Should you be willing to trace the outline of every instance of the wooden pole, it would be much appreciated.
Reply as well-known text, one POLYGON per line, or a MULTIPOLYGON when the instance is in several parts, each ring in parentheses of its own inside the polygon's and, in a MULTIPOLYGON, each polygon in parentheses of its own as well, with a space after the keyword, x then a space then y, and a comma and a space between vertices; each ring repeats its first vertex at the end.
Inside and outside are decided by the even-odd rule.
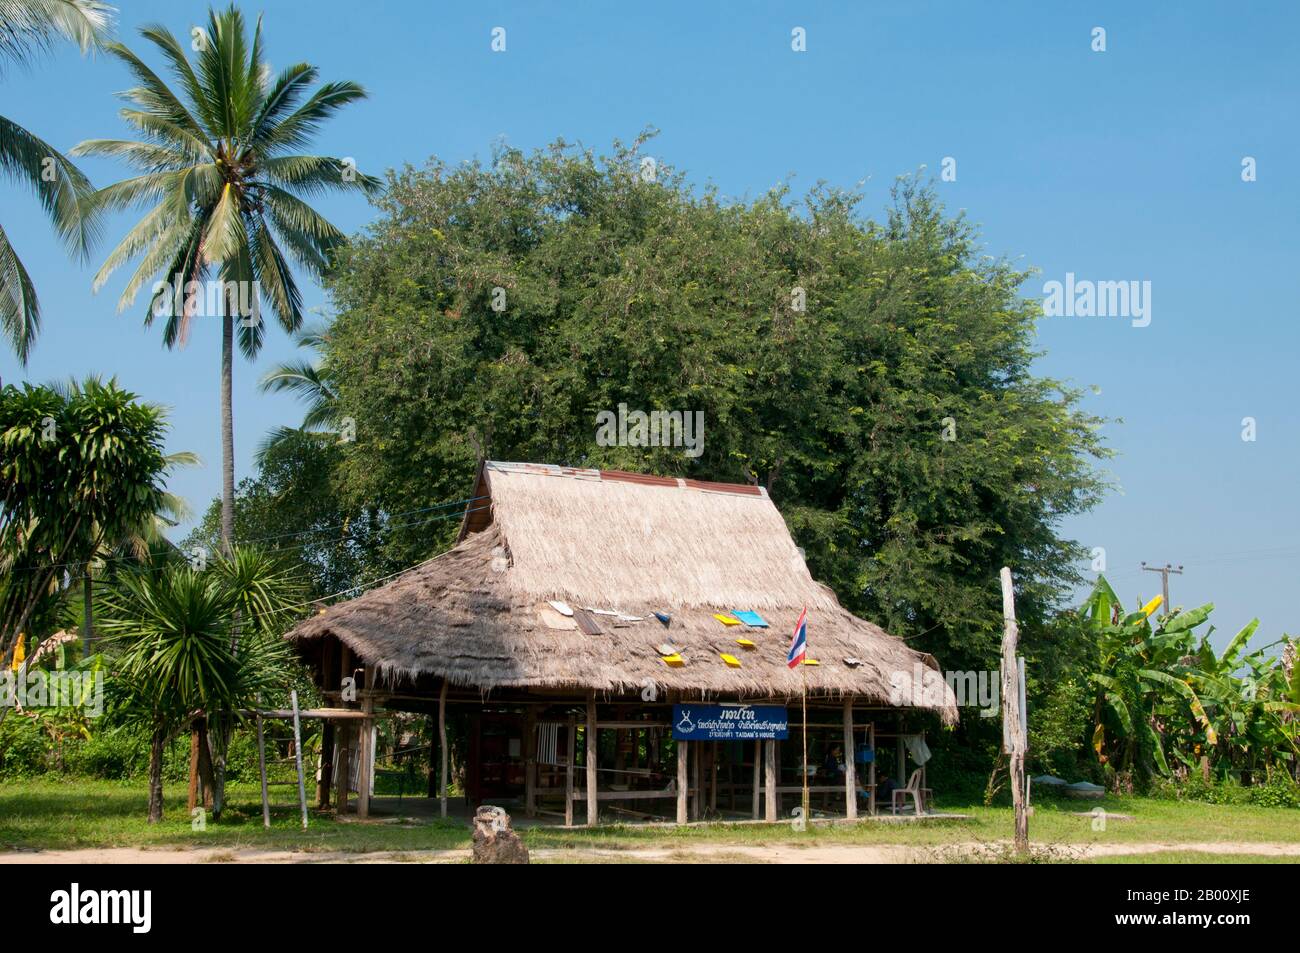
POLYGON ((754 761, 752 775, 752 818, 757 821, 760 817, 761 774, 764 742, 759 740, 754 742, 754 761))
POLYGON ((853 701, 851 697, 846 697, 844 704, 843 715, 844 727, 845 786, 846 790, 846 817, 851 820, 857 819, 856 780, 856 768, 854 736, 853 701))
POLYGON ((765 820, 771 824, 777 820, 778 807, 777 780, 777 768, 776 747, 778 743, 775 739, 769 739, 764 742, 765 754, 765 820))
MULTIPOLYGON (((371 778, 374 752, 373 719, 367 718, 360 722, 359 765, 358 782, 357 815, 360 819, 369 817, 371 778)), ((369 697, 371 668, 366 669, 366 686, 367 696, 363 703, 363 710, 367 713, 373 712, 373 700, 369 697)))
POLYGON ((677 794, 676 819, 678 824, 685 824, 689 821, 688 806, 689 782, 688 769, 688 742, 679 739, 676 743, 677 751, 677 794))
MULTIPOLYGON (((262 810, 264 823, 264 828, 269 829, 271 825, 270 818, 264 733, 263 718, 259 709, 256 719, 257 742, 258 747, 262 810)), ((261 699, 259 695, 257 703, 260 710, 261 699)))
POLYGON ((599 806, 597 795, 597 762, 598 758, 597 745, 598 730, 596 712, 595 691, 588 693, 586 715, 585 738, 586 762, 587 826, 596 826, 598 822, 599 806))
POLYGON ((306 830, 308 826, 308 820, 301 743, 301 726, 297 694, 296 690, 291 690, 291 702, 293 714, 295 754, 300 805, 302 830, 306 830))
POLYGON ((535 800, 535 788, 537 733, 536 709, 530 706, 526 709, 524 729, 525 813, 528 818, 536 815, 535 800))
POLYGON ((692 754, 691 764, 692 786, 692 814, 696 820, 702 820, 704 815, 702 766, 703 746, 702 742, 695 742, 691 744, 692 754))
POLYGON ((868 779, 868 785, 870 794, 869 801, 869 813, 873 816, 877 813, 876 796, 876 783, 877 777, 875 756, 876 752, 875 737, 875 727, 874 721, 868 725, 868 738, 869 748, 872 753, 872 759, 869 764, 868 779))
POLYGON ((446 702, 448 687, 445 677, 440 690, 438 715, 440 756, 441 761, 439 794, 440 802, 440 817, 447 818, 448 799, 447 795, 448 781, 448 759, 446 721, 446 702))
POLYGON ((1025 737, 1020 711, 1019 668, 1017 660, 1018 626, 1015 616, 1014 593, 1011 573, 1009 567, 1002 567, 1000 575, 1003 601, 1004 633, 1002 648, 1002 704, 1004 716, 1004 747, 1010 758, 1010 783, 1015 813, 1015 848, 1022 853, 1028 850, 1028 815, 1025 801, 1024 774, 1025 737))
POLYGON ((324 809, 330 807, 335 744, 335 728, 332 722, 325 720, 322 725, 321 766, 321 776, 317 794, 319 808, 324 809))
POLYGON ((336 815, 341 816, 346 814, 350 782, 351 736, 351 726, 345 722, 337 726, 338 745, 335 757, 335 778, 336 790, 335 805, 336 815))
POLYGON ((568 721, 566 772, 566 792, 565 827, 572 827, 574 823, 575 764, 576 754, 576 717, 570 714, 568 721))

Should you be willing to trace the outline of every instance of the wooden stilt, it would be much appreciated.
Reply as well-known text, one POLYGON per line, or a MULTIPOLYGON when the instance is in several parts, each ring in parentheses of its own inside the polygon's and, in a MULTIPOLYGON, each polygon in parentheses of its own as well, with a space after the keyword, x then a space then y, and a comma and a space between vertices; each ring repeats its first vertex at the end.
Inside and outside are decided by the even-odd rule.
POLYGON ((322 725, 322 735, 320 769, 320 777, 317 794, 319 808, 324 809, 329 807, 331 802, 331 791, 333 780, 333 767, 335 743, 335 727, 332 722, 325 720, 322 725))
POLYGON ((448 759, 446 721, 446 702, 448 686, 444 678, 440 691, 438 716, 440 757, 441 762, 439 791, 440 805, 440 817, 447 818, 448 798, 447 792, 448 784, 448 759))
POLYGON ((875 754, 876 750, 874 721, 868 725, 869 746, 872 753, 872 760, 869 764, 869 770, 868 785, 870 790, 869 807, 869 813, 874 816, 877 812, 876 795, 876 784, 877 778, 875 754))
POLYGON ((524 723, 524 750, 525 816, 534 817, 536 813, 535 801, 536 796, 535 789, 537 735, 536 710, 531 706, 526 709, 524 723))
MULTIPOLYGON (((368 717, 361 722, 359 727, 360 741, 358 746, 359 762, 357 808, 357 817, 362 818, 369 818, 371 781, 374 755, 373 719, 368 717)), ((371 669, 367 669, 366 674, 367 682, 366 687, 367 697, 363 703, 363 710, 368 714, 373 712, 373 700, 369 697, 371 669)))
POLYGON ((703 747, 702 743, 696 742, 691 745, 693 753, 692 762, 692 815, 697 820, 702 820, 704 804, 703 799, 703 784, 702 769, 703 747))
POLYGON ((335 782, 336 790, 335 803, 336 815, 343 816, 347 811, 350 782, 351 740, 352 728, 348 723, 343 723, 338 726, 337 731, 339 741, 335 759, 335 782))
POLYGON ((597 826, 600 807, 597 796, 597 767, 598 753, 597 746, 598 732, 595 695, 594 691, 588 693, 585 734, 586 762, 587 826, 597 826))
POLYGON ((677 790, 676 819, 678 824, 685 824, 689 821, 688 808, 689 780, 688 771, 689 743, 678 739, 676 743, 677 749, 677 790))
POLYGON ((570 715, 568 720, 567 733, 565 827, 572 827, 574 823, 575 764, 576 756, 576 716, 570 715))
POLYGON ((856 785, 856 765, 854 739, 853 701, 851 697, 847 697, 844 702, 843 718, 844 722, 844 747, 845 769, 846 805, 846 817, 851 820, 856 819, 858 815, 857 808, 856 785))
POLYGON ((770 823, 777 821, 778 807, 777 778, 777 742, 774 738, 764 741, 765 755, 765 820, 770 823))

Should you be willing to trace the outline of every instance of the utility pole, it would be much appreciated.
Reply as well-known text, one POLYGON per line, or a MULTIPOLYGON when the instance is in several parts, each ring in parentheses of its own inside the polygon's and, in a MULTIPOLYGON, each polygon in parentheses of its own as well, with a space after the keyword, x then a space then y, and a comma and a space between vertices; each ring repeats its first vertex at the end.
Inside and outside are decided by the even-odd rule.
POLYGON ((1181 564, 1175 569, 1171 564, 1167 563, 1162 567, 1149 567, 1144 560, 1140 565, 1143 571, 1159 572, 1162 576, 1163 615, 1168 616, 1171 610, 1169 595, 1169 574, 1183 574, 1183 568, 1181 564))

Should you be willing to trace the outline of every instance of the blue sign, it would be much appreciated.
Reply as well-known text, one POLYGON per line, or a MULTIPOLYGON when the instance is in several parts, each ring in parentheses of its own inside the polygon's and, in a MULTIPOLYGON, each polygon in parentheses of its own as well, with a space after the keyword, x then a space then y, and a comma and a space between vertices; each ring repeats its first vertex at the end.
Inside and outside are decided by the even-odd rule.
POLYGON ((675 704, 673 708, 673 739, 687 741, 720 741, 769 739, 784 740, 789 738, 787 708, 779 706, 766 706, 693 704, 675 704))

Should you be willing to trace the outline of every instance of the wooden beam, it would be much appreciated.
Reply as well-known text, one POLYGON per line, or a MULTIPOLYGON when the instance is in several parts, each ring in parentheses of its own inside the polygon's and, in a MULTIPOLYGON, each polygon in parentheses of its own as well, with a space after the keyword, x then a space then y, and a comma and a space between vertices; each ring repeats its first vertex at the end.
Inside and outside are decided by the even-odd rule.
POLYGON ((856 778, 856 767, 854 737, 853 702, 851 697, 847 697, 844 702, 844 742, 845 776, 846 816, 849 820, 857 819, 856 778))
POLYGON ((777 778, 777 742, 774 738, 764 741, 765 755, 765 820, 770 823, 776 822, 778 813, 777 778))
POLYGON ((599 729, 597 724, 595 691, 588 693, 585 734, 586 760, 587 820, 587 826, 596 826, 598 822, 599 808, 597 796, 597 771, 598 747, 597 742, 599 729))
POLYGON ((676 742, 677 750, 677 794, 676 819, 678 824, 685 824, 689 821, 688 812, 688 796, 689 790, 688 767, 688 742, 680 740, 676 742))
POLYGON ((574 822, 575 776, 576 742, 576 716, 570 715, 568 720, 567 735, 566 779, 565 794, 565 827, 572 827, 574 822))
POLYGON ((440 816, 445 818, 447 814, 448 761, 446 719, 447 682, 444 677, 440 692, 438 714, 440 757, 441 761, 439 794, 440 802, 440 816))

